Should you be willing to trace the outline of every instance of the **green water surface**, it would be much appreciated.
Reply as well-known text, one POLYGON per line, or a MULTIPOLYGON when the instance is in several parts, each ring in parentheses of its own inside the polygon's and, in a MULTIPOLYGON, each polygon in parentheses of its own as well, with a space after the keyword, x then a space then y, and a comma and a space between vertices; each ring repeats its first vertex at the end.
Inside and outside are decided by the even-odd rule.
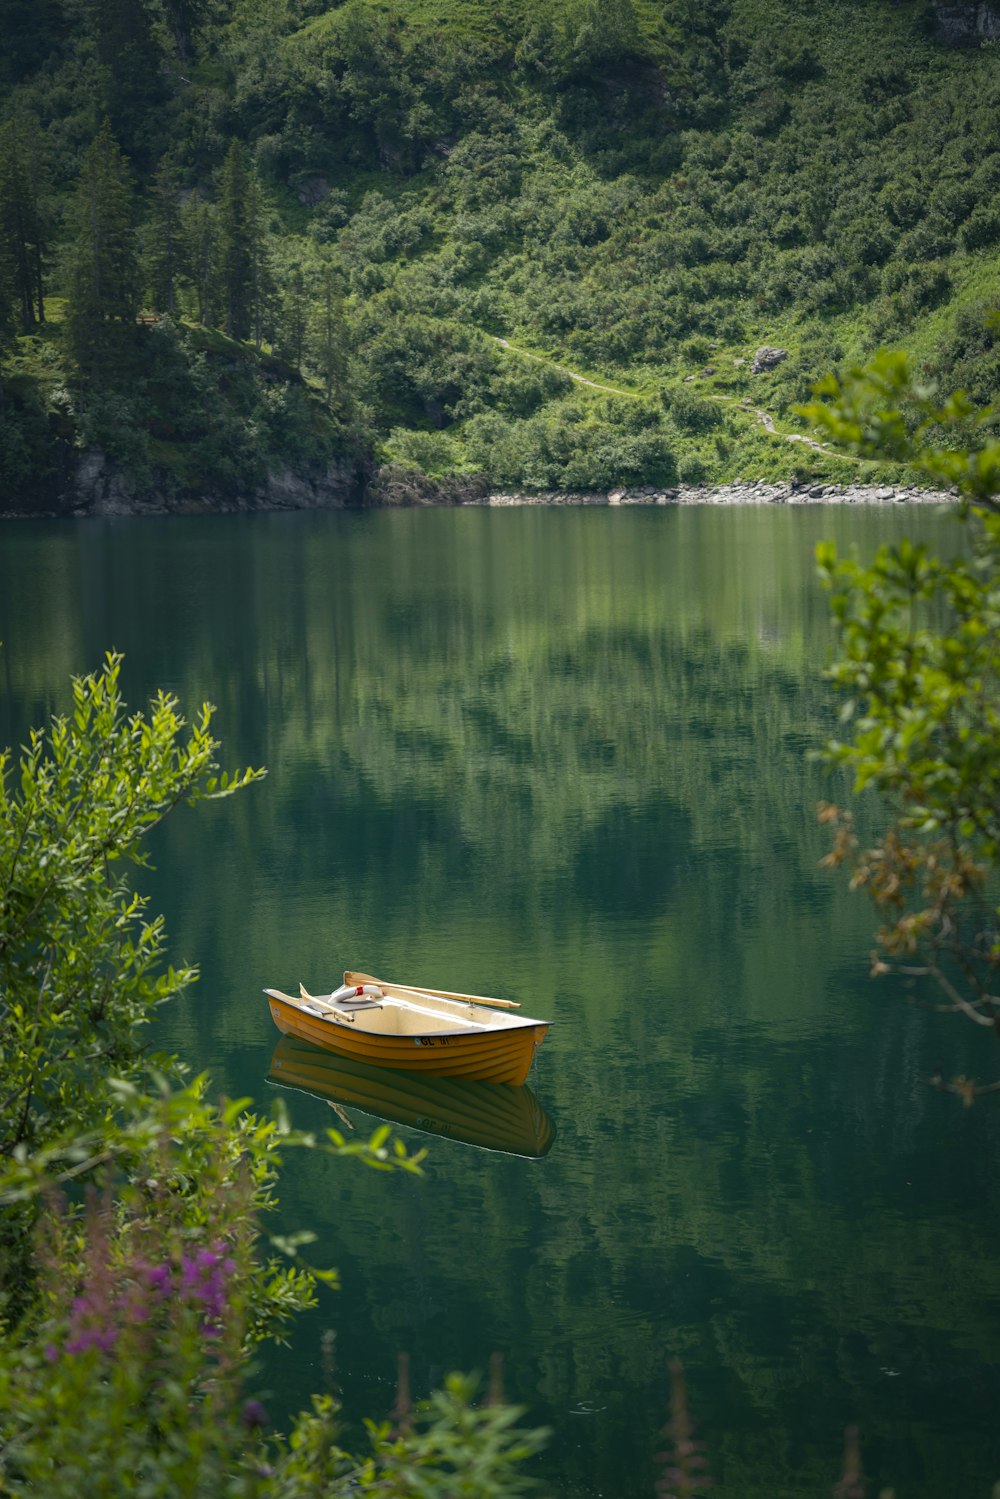
MULTIPOLYGON (((407 1141, 431 1146, 425 1176, 409 1180, 305 1156, 290 1159, 281 1189, 283 1226, 315 1230, 314 1261, 339 1266, 343 1283, 253 1375, 277 1414, 303 1403, 322 1380, 321 1334, 336 1328, 336 1373, 350 1424, 392 1406, 397 1353, 409 1352, 415 1393, 502 1352, 507 1391, 555 1434, 538 1472, 557 1499, 653 1496, 672 1357, 681 1357, 720 1496, 756 1499, 829 1494, 847 1422, 860 1421, 867 1472, 905 1499, 985 1495, 1000 1474, 997 1112, 984 1103, 969 1112, 918 1082, 935 1065, 988 1072, 994 1058, 954 1022, 919 1011, 867 977, 872 919, 865 903, 816 866, 826 846, 814 805, 843 793, 808 756, 836 722, 820 673, 833 648, 811 554, 822 535, 868 552, 906 530, 952 547, 954 521, 904 509, 479 510, 15 524, 0 532, 0 728, 5 744, 67 702, 67 678, 121 648, 130 702, 166 686, 192 708, 209 697, 229 763, 266 763, 269 779, 231 802, 181 815, 163 829, 150 888, 180 957, 200 962, 203 982, 161 1022, 165 1041, 227 1092, 271 1102, 274 1032, 261 987, 330 989, 347 965, 405 981, 511 996, 554 1023, 529 1084, 554 1137, 538 1157, 491 1151, 400 1125, 407 1141)), ((293 1120, 308 1128, 340 1123, 325 1097, 284 1089, 293 1120)), ((347 1105, 347 1121, 367 1133, 374 1115, 347 1105)))

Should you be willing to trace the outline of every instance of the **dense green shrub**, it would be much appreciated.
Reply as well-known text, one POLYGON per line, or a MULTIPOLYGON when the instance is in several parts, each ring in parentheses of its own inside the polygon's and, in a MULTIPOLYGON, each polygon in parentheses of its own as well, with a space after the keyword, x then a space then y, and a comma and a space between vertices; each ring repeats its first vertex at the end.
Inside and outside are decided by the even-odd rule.
POLYGON ((60 425, 54 412, 48 409, 38 382, 25 376, 0 384, 0 509, 29 513, 34 509, 52 507, 67 479, 70 454, 69 443, 59 430, 60 425))
POLYGON ((358 361, 362 395, 385 412, 441 425, 469 399, 469 392, 486 385, 499 372, 501 354, 484 335, 461 324, 397 310, 392 299, 387 297, 363 307, 355 325, 362 345, 358 361))
POLYGON ((413 430, 402 428, 394 428, 386 440, 386 452, 389 460, 407 467, 411 467, 431 476, 439 476, 452 472, 458 460, 458 451, 454 440, 446 432, 413 430))
POLYGON ((839 341, 817 332, 805 335, 800 346, 768 376, 770 388, 768 400, 782 411, 810 398, 815 384, 843 357, 844 349, 839 341))
POLYGON ((683 455, 678 465, 677 478, 681 483, 694 486, 701 485, 705 481, 707 474, 707 465, 704 459, 696 453, 690 452, 683 455))
POLYGON ((723 410, 719 403, 699 396, 680 388, 661 390, 661 402, 678 428, 687 433, 702 433, 720 425, 723 420, 723 410))
POLYGON ((912 262, 934 260, 948 256, 954 248, 955 241, 951 226, 938 215, 931 214, 915 225, 902 236, 897 245, 896 252, 900 259, 912 262))
POLYGON ((1000 385, 1000 307, 981 302, 965 309, 957 315, 951 329, 940 341, 930 362, 931 372, 951 380, 974 400, 984 406, 995 401, 1000 385))
POLYGON ((667 430, 657 422, 623 431, 621 423, 596 418, 580 406, 568 402, 523 421, 507 421, 494 412, 470 419, 463 434, 472 463, 495 476, 498 482, 533 491, 607 489, 627 483, 672 483, 676 472, 667 430))
POLYGON ((1000 209, 994 204, 982 204, 974 209, 960 231, 960 240, 967 250, 976 250, 995 244, 1000 238, 1000 209))

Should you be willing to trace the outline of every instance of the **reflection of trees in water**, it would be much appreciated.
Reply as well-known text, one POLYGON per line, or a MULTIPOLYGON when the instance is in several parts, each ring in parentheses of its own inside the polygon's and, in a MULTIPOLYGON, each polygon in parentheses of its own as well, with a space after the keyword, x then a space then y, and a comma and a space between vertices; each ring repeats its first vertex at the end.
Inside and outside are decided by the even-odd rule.
MULTIPOLYGON (((843 1176, 859 1153, 878 1149, 883 1115, 861 1122, 830 1108, 829 1057, 815 1056, 792 1088, 762 1044, 741 1070, 704 1078, 685 1086, 682 1058, 653 1114, 635 1101, 654 1071, 590 1075, 580 1053, 548 1057, 537 1084, 559 1116, 559 1143, 542 1167, 493 1163, 457 1147, 432 1150, 429 1181, 406 1186, 434 1206, 421 1220, 421 1306, 412 1305, 413 1271, 398 1274, 399 1249, 413 1228, 413 1207, 381 1183, 338 1177, 335 1207, 318 1162, 297 1173, 286 1205, 291 1220, 317 1225, 363 1313, 349 1316, 341 1347, 346 1364, 371 1381, 399 1345, 410 1348, 418 1376, 430 1380, 432 1365, 481 1363, 492 1348, 505 1349, 514 1392, 559 1426, 556 1449, 568 1492, 622 1492, 622 1470, 654 1450, 665 1353, 679 1353, 689 1367, 701 1432, 708 1436, 717 1467, 740 1493, 796 1475, 822 1493, 836 1459, 840 1425, 855 1413, 866 1423, 869 1453, 892 1441, 898 1470, 917 1461, 906 1448, 915 1416, 928 1417, 927 1452, 945 1457, 934 1419, 955 1420, 963 1401, 981 1407, 995 1381, 967 1368, 988 1366, 992 1334, 983 1303, 997 1288, 989 1238, 958 1211, 968 1191, 944 1191, 930 1212, 915 1212, 907 1177, 942 1188, 953 1141, 942 1147, 936 1119, 911 1151, 885 1163, 878 1218, 866 1200, 873 1183, 845 1191, 843 1176), (612 1415, 577 1431, 568 1413, 583 1402, 611 1405, 612 1415), (885 1369, 898 1369, 907 1389, 884 1408, 885 1369), (423 1317, 424 1304, 441 1309, 436 1319, 423 1317), (369 1311, 379 1336, 367 1336, 369 1311)), ((988 1454, 972 1449, 950 1457, 967 1493, 981 1480, 988 1454)), ((989 1165, 984 1161, 962 1184, 988 1192, 989 1165)))
MULTIPOLYGON (((287 1221, 321 1233, 317 1262, 340 1264, 351 1303, 324 1313, 342 1324, 341 1367, 360 1379, 391 1378, 397 1347, 409 1346, 417 1380, 443 1365, 482 1364, 493 1349, 507 1350, 511 1391, 560 1426, 556 1454, 569 1491, 622 1494, 622 1468, 659 1449, 669 1352, 686 1359, 698 1422, 731 1493, 779 1492, 790 1471, 815 1493, 833 1482, 842 1424, 856 1416, 881 1436, 886 1481, 948 1471, 950 1491, 973 1492, 989 1466, 981 1449, 942 1455, 948 1424, 966 1434, 996 1385, 987 1375, 999 1278, 987 1223, 997 1131, 985 1111, 948 1111, 909 1080, 933 1061, 933 1023, 864 989, 868 916, 814 867, 824 847, 812 810, 825 785, 806 755, 824 732, 823 603, 812 586, 811 539, 842 524, 834 515, 724 514, 648 516, 483 513, 312 518, 113 530, 103 548, 60 541, 45 566, 52 609, 11 630, 12 593, 0 594, 9 681, 21 707, 58 701, 66 675, 112 641, 130 651, 131 682, 217 702, 227 762, 267 763, 269 780, 235 802, 165 828, 154 892, 182 956, 197 956, 206 978, 170 1031, 176 1045, 231 1092, 261 1095, 273 1038, 258 992, 261 982, 329 977, 349 960, 393 976, 516 994, 559 1022, 542 1051, 536 1086, 560 1130, 553 1153, 531 1167, 441 1143, 424 1182, 400 1185, 296 1160, 282 1190, 287 1221), (581 1401, 608 1404, 601 1417, 570 1417, 581 1401)), ((882 539, 891 517, 849 516, 849 526, 882 539)), ((31 608, 31 567, 11 582, 24 610, 31 608)))

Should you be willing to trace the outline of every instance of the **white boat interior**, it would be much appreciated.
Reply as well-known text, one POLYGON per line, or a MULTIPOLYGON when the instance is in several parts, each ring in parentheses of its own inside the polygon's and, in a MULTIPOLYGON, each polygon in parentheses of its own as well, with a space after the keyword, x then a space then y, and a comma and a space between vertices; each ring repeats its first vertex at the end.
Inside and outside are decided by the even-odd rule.
POLYGON ((377 999, 366 997, 359 1002, 337 1002, 330 996, 314 996, 305 991, 299 996, 291 996, 276 990, 267 990, 272 996, 325 1020, 354 1027, 373 1034, 410 1036, 511 1029, 539 1023, 463 1002, 459 1003, 430 996, 426 999, 392 994, 388 989, 377 999))
POLYGON ((489 1030, 495 1027, 467 1016, 463 1018, 445 1015, 408 1002, 387 997, 371 1006, 354 1008, 337 1006, 314 1001, 302 1001, 302 1007, 339 1023, 353 1025, 370 1032, 381 1034, 416 1035, 445 1031, 489 1030))

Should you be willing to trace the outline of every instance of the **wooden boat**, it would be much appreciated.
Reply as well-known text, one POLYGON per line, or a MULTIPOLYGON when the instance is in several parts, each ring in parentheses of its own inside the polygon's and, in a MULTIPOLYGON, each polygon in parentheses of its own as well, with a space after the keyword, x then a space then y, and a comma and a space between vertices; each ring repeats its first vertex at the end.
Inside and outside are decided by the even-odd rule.
POLYGON ((298 998, 274 989, 266 989, 272 1016, 279 1030, 352 1059, 381 1066, 440 1076, 460 1077, 518 1086, 524 1083, 550 1022, 511 1015, 508 1011, 519 1008, 514 1002, 384 982, 348 969, 342 986, 329 995, 311 996, 301 985, 298 998))
POLYGON ((427 1076, 407 1071, 391 1070, 346 1058, 287 1035, 280 1038, 271 1061, 269 1079, 277 1085, 294 1088, 332 1104, 346 1125, 352 1122, 342 1114, 346 1107, 432 1135, 497 1152, 535 1158, 545 1156, 554 1141, 555 1128, 545 1109, 527 1086, 512 1087, 461 1078, 427 1076))

